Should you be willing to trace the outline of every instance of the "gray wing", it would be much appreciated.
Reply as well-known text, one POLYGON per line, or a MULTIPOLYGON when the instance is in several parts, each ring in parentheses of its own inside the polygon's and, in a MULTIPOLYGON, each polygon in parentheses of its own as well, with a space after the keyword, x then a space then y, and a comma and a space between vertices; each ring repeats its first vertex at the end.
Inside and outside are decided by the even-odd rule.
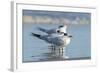
POLYGON ((53 38, 48 38, 46 41, 57 46, 63 46, 64 45, 64 41, 61 39, 63 38, 57 37, 53 38))
POLYGON ((38 27, 39 30, 48 34, 56 33, 57 32, 56 29, 51 29, 47 30, 49 29, 43 29, 45 28, 38 27))
POLYGON ((48 34, 52 34, 57 32, 57 29, 50 29, 49 31, 48 29, 48 34))
POLYGON ((49 30, 39 27, 37 27, 40 31, 48 33, 46 32, 49 30))
POLYGON ((57 46, 63 46, 64 44, 64 43, 61 37, 48 37, 47 35, 43 35, 32 33, 32 35, 42 40, 43 40, 48 43, 53 44, 57 46))

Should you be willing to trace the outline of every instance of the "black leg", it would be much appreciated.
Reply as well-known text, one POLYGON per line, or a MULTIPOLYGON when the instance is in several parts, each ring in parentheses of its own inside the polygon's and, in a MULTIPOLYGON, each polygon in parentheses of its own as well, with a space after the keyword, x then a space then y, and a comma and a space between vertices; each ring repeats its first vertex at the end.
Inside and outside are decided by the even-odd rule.
POLYGON ((60 48, 58 49, 59 53, 59 57, 61 53, 60 51, 60 48))
POLYGON ((63 47, 62 49, 62 57, 63 55, 63 47))
POLYGON ((53 46, 53 49, 55 55, 55 46, 53 46))

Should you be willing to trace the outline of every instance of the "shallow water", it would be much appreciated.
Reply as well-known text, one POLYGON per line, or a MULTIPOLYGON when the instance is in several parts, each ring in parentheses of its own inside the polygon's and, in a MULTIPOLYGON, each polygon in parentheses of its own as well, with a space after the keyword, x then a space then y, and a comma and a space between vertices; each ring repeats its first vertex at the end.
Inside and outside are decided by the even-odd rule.
MULTIPOLYGON (((21 38, 23 38, 22 42, 23 40, 22 45, 23 43, 22 48, 23 48, 22 50, 22 54, 23 58, 22 61, 25 62, 31 62, 42 61, 61 60, 66 60, 62 58, 54 58, 51 56, 50 55, 50 49, 48 49, 48 45, 50 45, 44 41, 32 36, 31 34, 32 32, 40 34, 46 34, 42 32, 40 32, 37 28, 37 26, 42 27, 48 29, 52 28, 56 28, 60 25, 53 24, 55 25, 51 25, 41 24, 42 25, 36 24, 37 25, 33 24, 23 24, 23 37, 21 38)), ((70 25, 68 29, 68 33, 69 33, 74 37, 71 39, 71 43, 66 47, 64 55, 70 57, 67 59, 71 60, 78 59, 90 59, 91 55, 91 33, 90 35, 91 31, 91 26, 89 25, 70 25)))

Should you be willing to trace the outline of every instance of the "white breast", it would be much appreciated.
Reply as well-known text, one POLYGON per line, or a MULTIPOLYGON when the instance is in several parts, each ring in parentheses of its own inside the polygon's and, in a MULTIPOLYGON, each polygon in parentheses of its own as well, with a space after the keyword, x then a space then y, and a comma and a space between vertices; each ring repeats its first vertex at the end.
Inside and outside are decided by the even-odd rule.
POLYGON ((68 37, 66 38, 64 38, 64 41, 66 47, 69 43, 70 44, 71 39, 68 37))

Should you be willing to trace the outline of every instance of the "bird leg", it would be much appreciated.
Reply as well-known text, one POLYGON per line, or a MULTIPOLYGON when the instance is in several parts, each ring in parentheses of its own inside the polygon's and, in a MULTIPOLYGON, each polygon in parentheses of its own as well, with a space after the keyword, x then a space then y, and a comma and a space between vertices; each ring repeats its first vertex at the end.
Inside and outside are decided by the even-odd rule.
POLYGON ((64 52, 63 48, 62 47, 62 57, 64 52))
POLYGON ((55 55, 56 53, 56 48, 52 43, 51 47, 51 51, 52 55, 55 55))
POLYGON ((60 52, 61 54, 60 49, 59 47, 58 52, 59 50, 59 55, 60 57, 60 52))
POLYGON ((53 44, 53 52, 55 55, 55 46, 53 44))

